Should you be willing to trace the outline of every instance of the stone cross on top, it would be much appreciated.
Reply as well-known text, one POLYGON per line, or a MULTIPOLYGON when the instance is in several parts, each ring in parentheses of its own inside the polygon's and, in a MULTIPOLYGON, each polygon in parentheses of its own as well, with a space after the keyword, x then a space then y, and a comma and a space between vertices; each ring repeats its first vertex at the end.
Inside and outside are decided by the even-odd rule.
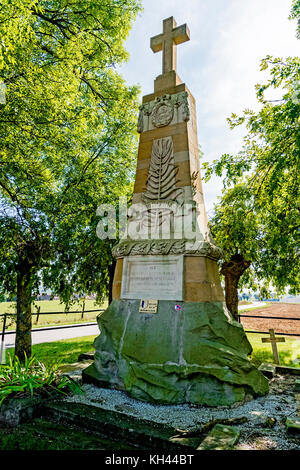
POLYGON ((162 72, 163 74, 172 71, 176 71, 176 47, 177 45, 187 41, 190 39, 190 34, 189 29, 186 24, 177 27, 176 21, 173 16, 164 20, 163 21, 163 33, 160 34, 151 38, 150 46, 154 53, 158 52, 162 50, 163 52, 162 65, 163 63, 162 72))

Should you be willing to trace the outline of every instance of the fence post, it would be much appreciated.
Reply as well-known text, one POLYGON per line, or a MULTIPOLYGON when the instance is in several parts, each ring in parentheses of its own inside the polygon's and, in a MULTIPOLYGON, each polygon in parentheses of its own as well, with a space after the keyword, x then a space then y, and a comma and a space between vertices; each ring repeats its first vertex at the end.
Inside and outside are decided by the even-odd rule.
POLYGON ((0 358, 0 363, 2 363, 3 356, 4 344, 5 336, 6 320, 7 317, 5 313, 4 316, 2 330, 1 341, 0 358))
POLYGON ((38 324, 39 317, 40 313, 41 307, 40 305, 37 310, 37 313, 36 324, 38 324))
POLYGON ((84 316, 85 306, 85 301, 84 299, 83 304, 81 316, 81 320, 83 320, 84 316))

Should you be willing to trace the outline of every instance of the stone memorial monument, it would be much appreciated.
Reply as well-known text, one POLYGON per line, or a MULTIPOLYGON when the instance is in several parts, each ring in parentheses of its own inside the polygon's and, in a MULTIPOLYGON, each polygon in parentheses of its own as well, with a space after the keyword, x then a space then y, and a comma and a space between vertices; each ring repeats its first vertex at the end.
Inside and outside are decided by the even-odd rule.
POLYGON ((176 46, 190 39, 187 25, 177 26, 174 17, 163 20, 163 33, 151 38, 151 48, 154 53, 162 51, 163 73, 154 80, 154 93, 143 97, 138 120, 139 144, 133 200, 129 209, 126 230, 113 252, 117 260, 113 284, 113 300, 106 311, 98 317, 100 335, 95 341, 95 361, 83 374, 84 380, 101 386, 124 390, 137 399, 160 403, 190 403, 213 406, 228 405, 268 392, 268 381, 248 360, 251 348, 242 326, 233 320, 224 303, 224 295, 220 284, 217 261, 221 254, 210 235, 204 203, 199 166, 195 99, 176 73, 176 46))

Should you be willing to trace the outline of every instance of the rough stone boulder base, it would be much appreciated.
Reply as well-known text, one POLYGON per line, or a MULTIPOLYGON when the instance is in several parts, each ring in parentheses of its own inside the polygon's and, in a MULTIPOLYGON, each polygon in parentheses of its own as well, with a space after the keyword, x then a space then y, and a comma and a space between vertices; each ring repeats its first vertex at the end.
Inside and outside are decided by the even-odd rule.
POLYGON ((95 341, 95 362, 84 373, 85 379, 101 385, 118 388, 128 392, 137 399, 162 403, 192 403, 212 406, 229 405, 244 400, 247 395, 256 396, 268 393, 268 381, 249 361, 247 355, 251 353, 251 347, 241 325, 227 317, 222 302, 180 302, 181 310, 176 311, 170 301, 160 301, 157 314, 139 314, 139 300, 114 300, 109 307, 98 319, 101 334, 95 341))

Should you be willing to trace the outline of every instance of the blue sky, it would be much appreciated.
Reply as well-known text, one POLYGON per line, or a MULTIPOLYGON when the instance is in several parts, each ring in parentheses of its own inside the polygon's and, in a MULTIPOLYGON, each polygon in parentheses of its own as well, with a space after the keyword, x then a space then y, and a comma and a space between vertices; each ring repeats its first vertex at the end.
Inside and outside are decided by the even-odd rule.
MULTIPOLYGON (((179 25, 187 23, 190 30, 191 40, 177 47, 177 71, 196 99, 197 109, 198 139, 204 153, 204 161, 210 161, 219 157, 224 153, 238 152, 242 146, 242 138, 245 133, 244 129, 230 130, 226 120, 233 112, 239 114, 246 108, 258 110, 254 86, 267 78, 267 73, 259 71, 260 60, 268 54, 278 57, 299 56, 299 40, 295 38, 296 23, 288 20, 291 0, 143 0, 144 9, 135 22, 125 45, 130 55, 129 61, 121 67, 120 72, 129 84, 140 84, 143 95, 153 92, 153 84, 155 77, 161 73, 161 52, 154 54, 150 48, 150 38, 162 32, 162 20, 173 15, 179 25)), ((221 192, 222 184, 220 179, 215 178, 204 185, 204 194, 207 211, 211 210, 221 192)))

